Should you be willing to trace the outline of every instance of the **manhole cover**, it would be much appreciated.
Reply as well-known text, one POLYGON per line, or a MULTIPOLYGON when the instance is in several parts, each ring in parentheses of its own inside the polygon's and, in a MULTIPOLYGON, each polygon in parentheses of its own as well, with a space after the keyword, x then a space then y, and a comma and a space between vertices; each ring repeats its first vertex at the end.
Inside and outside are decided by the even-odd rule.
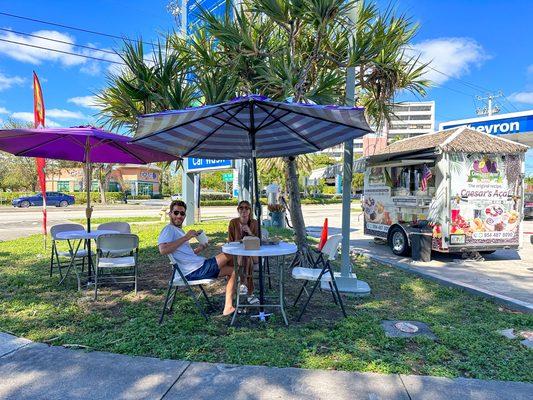
POLYGON ((398 322, 393 325, 400 331, 406 333, 414 333, 418 332, 419 328, 415 325, 407 322, 398 322))

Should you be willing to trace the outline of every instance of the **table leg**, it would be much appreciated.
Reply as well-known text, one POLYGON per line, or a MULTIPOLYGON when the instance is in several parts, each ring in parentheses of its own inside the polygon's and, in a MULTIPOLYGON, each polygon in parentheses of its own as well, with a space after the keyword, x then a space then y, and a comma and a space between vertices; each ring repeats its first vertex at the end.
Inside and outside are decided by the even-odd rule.
POLYGON ((240 307, 240 274, 238 262, 238 258, 237 256, 233 256, 234 266, 234 272, 236 275, 236 297, 235 310, 232 317, 230 324, 231 327, 234 323, 240 307))
MULTIPOLYGON (((73 253, 71 250, 71 259, 69 265, 65 274, 62 278, 58 284, 59 285, 61 285, 65 280, 68 276, 73 265, 75 269, 75 261, 80 245, 83 240, 79 240, 77 246, 75 244, 75 250, 73 253)), ((75 272, 77 277, 78 285, 78 290, 80 290, 81 286, 81 284, 79 276, 76 270, 75 272)))
POLYGON ((279 259, 277 261, 279 281, 279 299, 281 312, 285 323, 288 327, 288 321, 284 308, 284 283, 283 270, 283 266, 281 262, 280 264, 279 259))

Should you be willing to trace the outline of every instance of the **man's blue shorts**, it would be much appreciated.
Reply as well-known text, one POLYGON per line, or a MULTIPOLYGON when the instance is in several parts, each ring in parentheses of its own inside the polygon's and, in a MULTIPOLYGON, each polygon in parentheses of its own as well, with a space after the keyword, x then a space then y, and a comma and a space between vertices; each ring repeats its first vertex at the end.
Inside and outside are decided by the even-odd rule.
POLYGON ((220 268, 219 268, 215 257, 211 257, 213 258, 206 259, 201 267, 187 275, 186 276, 187 280, 191 280, 210 279, 218 277, 220 272, 220 268))

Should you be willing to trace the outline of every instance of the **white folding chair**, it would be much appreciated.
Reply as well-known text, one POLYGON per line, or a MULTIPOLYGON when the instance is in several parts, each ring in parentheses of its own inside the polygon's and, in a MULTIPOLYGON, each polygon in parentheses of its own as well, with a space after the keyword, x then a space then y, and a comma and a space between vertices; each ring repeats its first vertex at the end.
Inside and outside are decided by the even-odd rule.
POLYGON ((169 284, 161 316, 159 322, 160 325, 168 308, 168 313, 172 312, 173 305, 178 288, 182 287, 186 287, 188 294, 193 300, 197 308, 204 318, 208 320, 207 314, 199 301, 198 297, 191 288, 198 285, 210 308, 213 306, 203 286, 214 283, 216 278, 193 280, 188 280, 183 273, 179 265, 172 255, 173 254, 169 254, 168 257, 173 268, 172 275, 169 284))
POLYGON ((94 285, 94 300, 97 300, 98 286, 105 283, 128 284, 134 284, 135 293, 137 293, 138 248, 139 246, 139 239, 137 235, 131 234, 105 234, 100 236, 96 239, 97 251, 97 259, 95 264, 94 285))
MULTIPOLYGON (((79 224, 59 224, 51 227, 50 232, 52 242, 50 264, 50 277, 52 276, 54 267, 55 265, 59 272, 61 279, 62 277, 62 268, 67 268, 75 251, 74 246, 70 240, 62 240, 57 238, 57 236, 60 232, 73 231, 84 231, 84 227, 79 224), (58 245, 60 241, 66 241, 68 245, 68 250, 61 250, 58 245), (67 263, 61 263, 61 258, 68 258, 69 262, 67 263)), ((81 261, 82 269, 84 268, 85 260, 88 256, 88 251, 84 248, 82 249, 78 249, 74 262, 81 261)))
POLYGON ((341 307, 344 317, 348 316, 347 315, 334 277, 340 277, 339 273, 333 271, 331 264, 337 257, 339 246, 342 240, 342 235, 334 235, 329 237, 319 254, 317 259, 313 265, 317 267, 322 266, 321 268, 315 268, 295 267, 292 271, 292 278, 305 281, 294 303, 296 305, 302 294, 306 289, 306 285, 310 282, 314 281, 315 283, 303 307, 302 308, 297 320, 299 321, 304 313, 317 287, 322 281, 329 283, 334 302, 341 307))
POLYGON ((100 230, 111 230, 116 231, 120 233, 128 234, 131 233, 131 229, 129 224, 125 222, 109 222, 107 223, 103 223, 99 225, 97 229, 100 230))

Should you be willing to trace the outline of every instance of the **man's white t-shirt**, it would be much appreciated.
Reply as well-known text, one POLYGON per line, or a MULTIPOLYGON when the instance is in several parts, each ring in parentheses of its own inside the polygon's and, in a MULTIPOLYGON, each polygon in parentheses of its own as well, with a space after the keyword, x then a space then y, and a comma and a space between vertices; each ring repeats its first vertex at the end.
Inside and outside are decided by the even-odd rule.
MULTIPOLYGON (((203 265, 205 258, 194 253, 192 248, 188 241, 187 241, 175 250, 172 254, 179 266, 183 274, 187 275, 198 269, 203 265)), ((158 245, 164 243, 168 243, 182 238, 185 234, 183 230, 171 224, 164 227, 159 236, 158 241, 158 245)))

